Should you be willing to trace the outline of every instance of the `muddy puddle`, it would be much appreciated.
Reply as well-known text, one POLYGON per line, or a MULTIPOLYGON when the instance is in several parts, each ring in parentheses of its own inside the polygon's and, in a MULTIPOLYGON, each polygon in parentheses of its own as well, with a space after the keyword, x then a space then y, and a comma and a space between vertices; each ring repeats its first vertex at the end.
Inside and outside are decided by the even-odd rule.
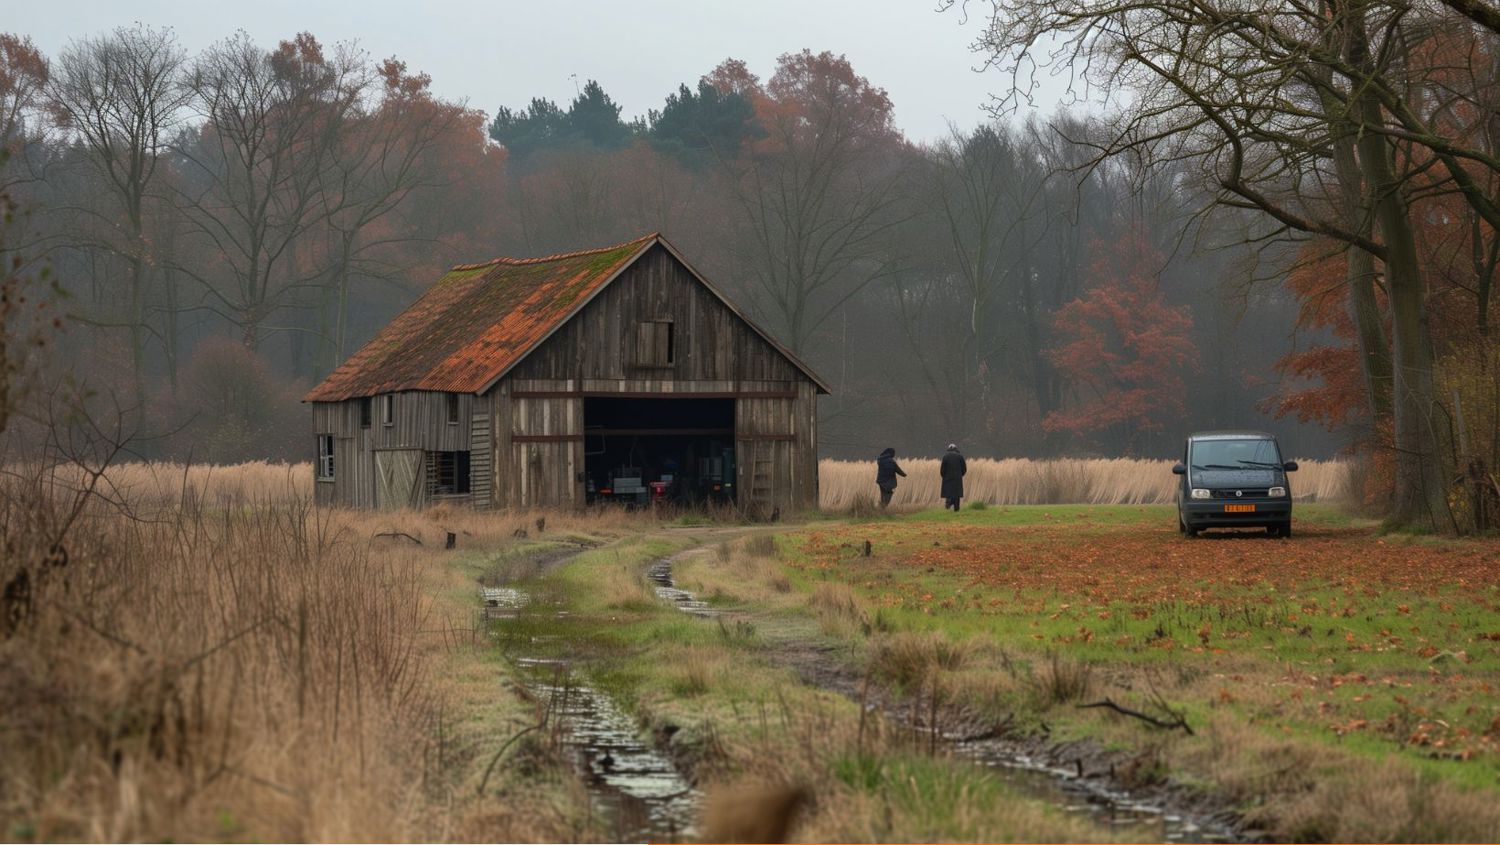
MULTIPOLYGON (((1043 759, 1016 752, 1014 745, 1001 740, 965 740, 949 736, 947 745, 958 755, 986 767, 1023 795, 1042 800, 1068 813, 1085 815, 1101 827, 1135 838, 1166 842, 1246 842, 1228 820, 1214 816, 1172 811, 1148 800, 1141 800, 1099 778, 1082 777, 1075 771, 1054 765, 1043 759)), ((694 615, 715 616, 719 613, 674 583, 672 572, 675 556, 661 559, 647 571, 657 596, 694 615)))
POLYGON ((676 586, 673 580, 673 562, 677 556, 671 556, 658 560, 649 567, 646 574, 657 596, 682 611, 691 615, 706 618, 718 616, 720 612, 704 601, 699 599, 691 593, 676 586))
POLYGON ((480 591, 484 616, 488 619, 514 619, 530 601, 530 597, 523 592, 509 587, 482 587, 480 591))
POLYGON ((1085 814, 1097 824, 1151 841, 1168 842, 1236 842, 1242 840, 1225 820, 1170 811, 1152 802, 1141 800, 1098 779, 1079 777, 1076 772, 1050 765, 1043 761, 1017 754, 1002 742, 976 741, 951 743, 956 754, 992 769, 1000 778, 1030 797, 1041 799, 1070 813, 1085 814))
MULTIPOLYGON (((674 842, 693 836, 703 797, 652 744, 642 737, 634 720, 603 692, 589 685, 583 672, 567 656, 512 656, 521 680, 536 699, 544 704, 549 722, 561 727, 561 742, 566 756, 588 790, 592 809, 605 820, 605 828, 616 841, 674 842)), ((510 587, 483 587, 484 616, 500 623, 518 618, 523 611, 538 612, 527 593, 510 587)))

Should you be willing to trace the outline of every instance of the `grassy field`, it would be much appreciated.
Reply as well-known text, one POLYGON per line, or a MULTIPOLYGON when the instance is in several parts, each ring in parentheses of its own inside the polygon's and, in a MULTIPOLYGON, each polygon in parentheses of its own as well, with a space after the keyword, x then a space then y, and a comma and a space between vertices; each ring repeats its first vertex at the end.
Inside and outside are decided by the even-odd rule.
POLYGON ((1298 537, 1286 542, 1230 533, 1188 541, 1175 534, 1171 508, 1043 506, 923 513, 895 519, 810 527, 781 539, 791 584, 824 619, 823 631, 853 644, 872 676, 901 677, 901 638, 938 637, 969 657, 944 683, 955 705, 1031 727, 1046 722, 1057 737, 1085 736, 1151 751, 1165 774, 1227 796, 1278 838, 1315 839, 1484 839, 1500 829, 1500 704, 1494 693, 1500 677, 1500 551, 1494 542, 1385 537, 1329 508, 1299 509, 1298 537), (1111 712, 1075 707, 1106 698, 1169 723, 1181 716, 1196 732, 1164 731, 1111 712))
POLYGON ((808 648, 828 646, 804 597, 796 596, 770 552, 769 534, 746 543, 738 529, 708 529, 637 538, 586 553, 552 571, 510 582, 532 598, 520 618, 495 625, 501 651, 528 659, 568 657, 588 683, 609 693, 639 720, 643 735, 657 737, 670 755, 708 797, 701 832, 710 841, 756 841, 785 822, 792 836, 802 841, 1099 841, 1099 831, 1060 809, 1017 793, 1001 779, 961 760, 930 752, 926 743, 861 710, 857 699, 801 681, 798 670, 808 648), (704 620, 682 613, 653 594, 643 576, 648 563, 694 547, 702 553, 678 559, 683 569, 701 574, 710 571, 735 583, 738 596, 708 594, 713 603, 735 602, 741 613, 704 620), (748 588, 772 600, 742 606, 748 588))
POLYGON ((57 512, 35 496, 4 496, 0 517, 16 552, 4 561, 7 585, 26 573, 27 593, 7 592, 0 663, 0 828, 10 840, 618 840, 633 829, 600 807, 568 749, 568 729, 523 659, 564 658, 571 678, 608 696, 704 797, 698 832, 713 839, 1110 841, 1160 837, 1146 828, 1108 828, 1015 779, 954 753, 939 732, 991 736, 1040 753, 1059 747, 1124 784, 1232 809, 1275 838, 1309 840, 1474 840, 1500 831, 1500 591, 1500 551, 1494 542, 1387 536, 1325 504, 1300 506, 1296 538, 1176 535, 1170 507, 1150 505, 1039 505, 924 511, 885 518, 822 517, 797 525, 751 526, 618 513, 487 514, 441 508, 419 513, 318 512, 295 494, 296 474, 270 464, 244 472, 185 472, 189 496, 152 476, 118 476, 116 503, 89 502, 58 545, 57 512), (671 554, 674 579, 719 614, 696 619, 660 599, 646 578, 649 565, 671 554), (511 619, 483 620, 479 586, 508 585, 530 597, 511 619), (1106 701, 1182 731, 1088 705, 1106 701))
POLYGON ((827 521, 778 532, 730 527, 648 531, 513 582, 535 599, 520 619, 497 624, 500 648, 513 656, 567 656, 588 682, 614 696, 708 794, 707 835, 738 839, 751 823, 725 808, 748 803, 761 820, 799 802, 790 835, 801 840, 1129 840, 1130 831, 1101 829, 954 755, 923 731, 931 725, 967 733, 998 725, 1028 748, 1069 742, 1121 766, 1120 786, 1166 784, 1242 814, 1248 827, 1284 840, 1485 840, 1497 827, 1500 647, 1499 558, 1492 543, 1391 537, 1330 507, 1304 506, 1293 541, 1227 534, 1186 541, 1174 532, 1170 507, 1048 506, 925 512, 887 519, 827 521), (644 575, 649 562, 674 554, 675 581, 720 614, 707 620, 684 615, 653 594, 644 575), (1192 734, 1087 705, 1107 700, 1165 723, 1186 722, 1192 734))

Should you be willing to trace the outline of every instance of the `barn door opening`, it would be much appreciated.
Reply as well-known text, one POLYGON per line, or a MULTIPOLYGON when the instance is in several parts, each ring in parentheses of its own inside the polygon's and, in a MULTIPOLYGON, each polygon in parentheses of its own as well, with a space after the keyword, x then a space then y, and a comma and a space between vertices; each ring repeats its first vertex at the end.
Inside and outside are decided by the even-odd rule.
POLYGON ((635 506, 658 503, 692 506, 735 502, 735 411, 733 399, 646 397, 585 397, 584 402, 585 492, 588 503, 614 503, 635 506))

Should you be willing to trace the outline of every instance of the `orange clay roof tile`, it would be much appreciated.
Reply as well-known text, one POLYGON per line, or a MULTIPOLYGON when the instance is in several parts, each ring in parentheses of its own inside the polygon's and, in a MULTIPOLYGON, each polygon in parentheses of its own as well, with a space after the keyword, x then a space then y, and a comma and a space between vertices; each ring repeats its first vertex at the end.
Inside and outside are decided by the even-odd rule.
POLYGON ((338 401, 396 391, 417 390, 478 393, 525 356, 609 280, 660 239, 655 233, 616 246, 529 259, 498 258, 485 263, 456 265, 431 288, 304 397, 309 402, 338 401))

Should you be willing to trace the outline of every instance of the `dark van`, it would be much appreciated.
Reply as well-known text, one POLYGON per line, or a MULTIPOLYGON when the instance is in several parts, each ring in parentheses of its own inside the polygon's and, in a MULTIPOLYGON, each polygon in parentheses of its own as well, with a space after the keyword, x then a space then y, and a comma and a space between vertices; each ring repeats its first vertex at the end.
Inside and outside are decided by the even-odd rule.
POLYGON ((1297 470, 1296 461, 1284 461, 1275 436, 1268 433, 1249 431, 1216 431, 1190 434, 1185 444, 1183 460, 1172 468, 1180 478, 1177 495, 1180 532, 1194 538, 1202 529, 1230 527, 1264 527, 1270 536, 1290 537, 1291 531, 1292 499, 1287 473, 1297 470))

